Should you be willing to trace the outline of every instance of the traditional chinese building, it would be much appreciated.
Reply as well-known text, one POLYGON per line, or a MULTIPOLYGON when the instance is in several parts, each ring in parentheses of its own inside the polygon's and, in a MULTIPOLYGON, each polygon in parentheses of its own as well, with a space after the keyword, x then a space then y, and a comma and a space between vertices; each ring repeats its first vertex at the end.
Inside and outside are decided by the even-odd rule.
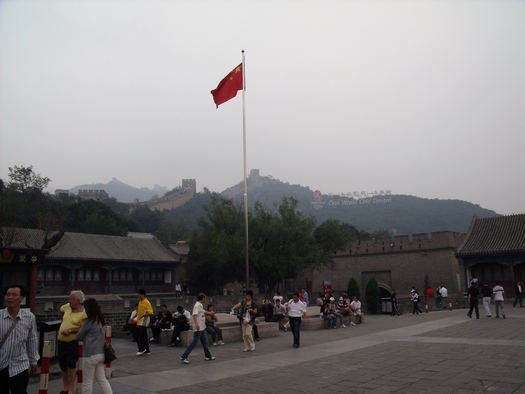
MULTIPOLYGON (((166 248, 152 235, 137 234, 133 236, 127 237, 74 233, 66 232, 60 240, 38 264, 36 268, 36 287, 41 295, 63 295, 74 289, 81 289, 87 294, 119 294, 134 293, 138 289, 144 287, 150 292, 172 292, 180 263, 180 258, 166 248)), ((27 246, 36 249, 42 244, 45 237, 44 231, 31 229, 18 229, 19 234, 13 247, 27 246)))
MULTIPOLYGON (((505 289, 507 296, 512 296, 515 282, 525 280, 525 214, 483 218, 474 217, 466 237, 457 250, 456 255, 465 273, 465 278, 471 279, 476 278, 480 283, 487 282, 492 286, 497 279, 505 289)), ((468 286, 468 281, 464 284, 468 286)))

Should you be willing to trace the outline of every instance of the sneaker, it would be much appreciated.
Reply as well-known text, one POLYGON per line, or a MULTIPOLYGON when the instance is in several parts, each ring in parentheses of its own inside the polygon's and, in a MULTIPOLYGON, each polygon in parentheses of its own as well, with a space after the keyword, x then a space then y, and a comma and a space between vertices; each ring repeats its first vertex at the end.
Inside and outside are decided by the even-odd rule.
POLYGON ((286 333, 287 329, 286 324, 283 324, 283 328, 286 333))
POLYGON ((341 327, 342 328, 346 328, 346 325, 342 324, 341 327))
POLYGON ((190 363, 186 358, 180 357, 181 361, 186 364, 189 364, 190 363))
POLYGON ((176 347, 176 344, 174 343, 170 343, 172 344, 167 345, 167 347, 176 347))
POLYGON ((247 352, 250 350, 248 348, 244 348, 243 351, 243 352, 247 352))
POLYGON ((217 341, 218 345, 224 345, 226 344, 222 341, 218 341, 218 343, 217 341))
POLYGON ((152 337, 149 341, 150 342, 155 342, 159 340, 157 339, 152 337))
POLYGON ((207 358, 209 357, 205 358, 205 361, 212 361, 216 359, 215 357, 211 356, 212 357, 207 358))
POLYGON ((150 355, 152 353, 149 351, 145 352, 147 353, 143 353, 146 355, 150 355))
POLYGON ((337 327, 336 326, 332 326, 332 329, 336 329, 337 327))
POLYGON ((213 346, 217 346, 219 344, 217 342, 213 342, 213 346))
POLYGON ((260 341, 260 338, 256 338, 258 339, 255 339, 255 341, 260 341))
POLYGON ((250 351, 254 351, 255 349, 255 347, 252 347, 248 350, 250 351))
POLYGON ((180 338, 178 336, 176 339, 177 342, 180 342, 180 338))
POLYGON ((356 326, 356 323, 352 322, 351 323, 350 322, 351 326, 356 326))
POLYGON ((140 356, 146 354, 147 350, 142 350, 144 351, 140 351, 135 354, 138 356, 140 356))

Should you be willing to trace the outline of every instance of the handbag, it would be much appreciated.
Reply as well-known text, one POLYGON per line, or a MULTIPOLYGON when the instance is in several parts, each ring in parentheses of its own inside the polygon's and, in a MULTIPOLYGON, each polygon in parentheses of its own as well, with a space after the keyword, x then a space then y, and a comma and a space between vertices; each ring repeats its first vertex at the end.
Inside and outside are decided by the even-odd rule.
POLYGON ((110 342, 105 341, 104 346, 104 364, 109 364, 117 358, 115 351, 110 342))
POLYGON ((102 335, 104 340, 104 364, 109 364, 117 358, 116 353, 110 342, 106 341, 104 335, 102 331, 102 327, 99 326, 102 335))

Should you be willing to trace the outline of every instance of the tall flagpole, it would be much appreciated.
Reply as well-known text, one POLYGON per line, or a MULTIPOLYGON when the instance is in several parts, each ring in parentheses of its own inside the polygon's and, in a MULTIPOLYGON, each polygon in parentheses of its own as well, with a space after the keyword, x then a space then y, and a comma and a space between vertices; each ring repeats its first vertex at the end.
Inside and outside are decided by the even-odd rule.
POLYGON ((249 248, 248 225, 248 207, 247 184, 247 175, 246 152, 246 120, 245 97, 246 86, 245 81, 245 70, 246 72, 245 63, 245 59, 244 50, 242 50, 242 71, 243 83, 242 96, 243 118, 243 154, 244 176, 244 206, 245 228, 245 252, 246 274, 246 291, 248 291, 250 286, 249 275, 249 248))

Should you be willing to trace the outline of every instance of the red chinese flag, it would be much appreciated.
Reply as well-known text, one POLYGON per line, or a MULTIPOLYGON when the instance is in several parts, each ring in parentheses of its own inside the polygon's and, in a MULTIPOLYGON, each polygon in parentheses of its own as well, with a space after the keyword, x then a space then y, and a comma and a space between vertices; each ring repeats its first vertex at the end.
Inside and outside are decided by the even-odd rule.
POLYGON ((235 97, 238 91, 243 89, 243 81, 242 62, 223 79, 221 80, 216 89, 212 90, 211 93, 217 108, 221 104, 235 97))

